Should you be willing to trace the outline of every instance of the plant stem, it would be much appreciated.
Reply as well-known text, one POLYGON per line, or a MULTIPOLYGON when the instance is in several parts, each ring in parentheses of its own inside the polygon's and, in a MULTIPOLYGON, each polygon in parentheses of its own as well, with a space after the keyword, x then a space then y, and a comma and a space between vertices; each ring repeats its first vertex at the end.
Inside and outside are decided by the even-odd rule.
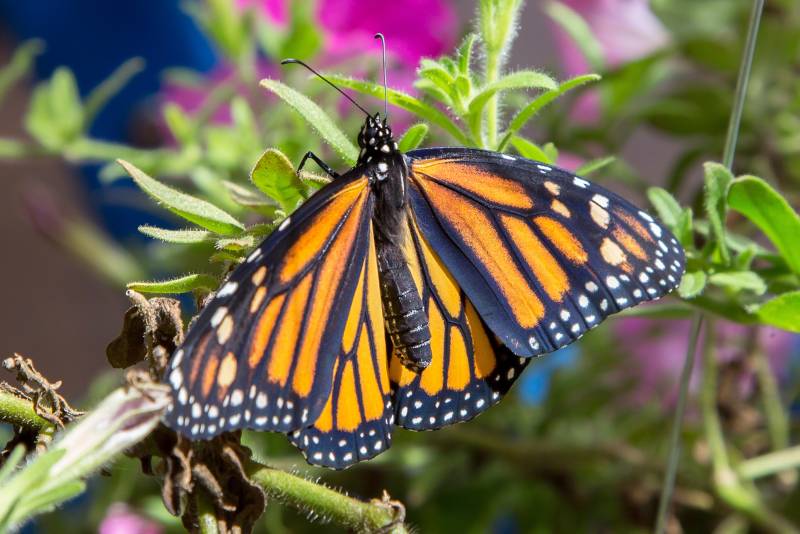
POLYGON ((764 4, 764 0, 754 0, 752 10, 750 15, 748 32, 736 86, 733 107, 728 126, 722 163, 727 169, 732 170, 736 147, 747 90, 759 27, 764 4))
POLYGON ((53 425, 49 422, 37 414, 31 401, 17 396, 7 391, 0 390, 0 421, 30 430, 40 432, 53 429, 53 425))
POLYGON ((248 477, 255 482, 271 497, 303 512, 311 511, 346 528, 359 532, 370 532, 383 531, 394 534, 403 534, 408 532, 402 522, 403 517, 396 517, 395 511, 388 505, 374 502, 366 503, 345 495, 325 486, 286 472, 261 465, 251 461, 245 466, 248 477))
POLYGON ((681 431, 691 376, 693 370, 697 345, 704 316, 700 313, 696 313, 692 321, 691 334, 681 375, 679 394, 673 424, 671 431, 668 460, 662 492, 660 498, 655 532, 659 534, 666 532, 669 506, 672 498, 681 450, 681 431))
MULTIPOLYGON (((741 121, 760 22, 765 0, 754 0, 749 21, 748 33, 734 96, 734 104, 730 116, 723 155, 723 164, 731 171, 733 164, 741 121)), ((707 396, 716 392, 716 362, 708 363, 705 356, 703 394, 702 394, 704 421, 712 452, 718 455, 717 460, 727 464, 727 456, 716 410, 715 397, 708 400, 707 396), (711 372, 714 376, 705 376, 711 372), (715 442, 722 439, 721 443, 715 442)), ((666 527, 666 515, 670 499, 671 487, 674 480, 674 473, 677 468, 679 441, 675 439, 679 434, 683 413, 676 414, 675 425, 672 432, 672 440, 666 479, 660 501, 657 520, 656 533, 660 534, 664 532, 666 527)), ((686 359, 682 373, 678 406, 685 406, 693 362, 688 361, 695 355, 698 337, 690 340, 686 359)), ((692 322, 698 329, 702 319, 702 314, 698 312, 692 322)), ((715 481, 719 484, 718 473, 715 468, 715 481)), ((728 465, 726 474, 732 473, 728 465)), ((768 510, 766 515, 772 515, 768 510)), ((737 487, 741 487, 736 480, 737 487)))
POLYGON ((202 534, 218 534, 219 531, 217 519, 215 515, 214 510, 209 497, 201 489, 196 496, 197 514, 199 526, 199 532, 202 534))
POLYGON ((793 447, 784 449, 758 456, 741 462, 737 469, 741 477, 748 479, 754 479, 772 475, 786 470, 800 467, 800 445, 793 447))

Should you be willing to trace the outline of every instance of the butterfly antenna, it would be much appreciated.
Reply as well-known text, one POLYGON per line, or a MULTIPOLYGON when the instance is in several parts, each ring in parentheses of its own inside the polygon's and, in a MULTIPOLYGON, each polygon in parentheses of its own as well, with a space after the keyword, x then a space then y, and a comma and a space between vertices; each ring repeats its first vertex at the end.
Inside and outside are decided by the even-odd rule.
POLYGON ((376 33, 374 37, 376 39, 380 39, 382 46, 382 58, 384 81, 385 110, 385 118, 388 119, 388 87, 387 76, 386 53, 386 47, 385 38, 382 33, 376 33))
POLYGON ((292 64, 298 64, 304 67, 328 84, 340 93, 359 109, 368 116, 372 115, 360 105, 350 96, 337 86, 314 69, 304 62, 300 60, 292 58, 288 58, 281 61, 281 65, 292 64))

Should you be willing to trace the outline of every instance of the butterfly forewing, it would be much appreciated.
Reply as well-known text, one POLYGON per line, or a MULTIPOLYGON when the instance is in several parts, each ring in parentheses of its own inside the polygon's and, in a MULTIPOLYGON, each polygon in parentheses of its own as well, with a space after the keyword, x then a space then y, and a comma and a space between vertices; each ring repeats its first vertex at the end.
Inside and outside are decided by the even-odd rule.
POLYGON ((408 154, 411 160, 410 201, 422 234, 431 244, 493 332, 517 355, 530 356, 551 351, 570 343, 595 326, 608 315, 647 300, 656 299, 677 287, 685 266, 683 251, 673 236, 654 219, 614 193, 563 170, 521 158, 471 149, 445 149, 416 150, 408 154))
POLYGON ((321 414, 312 425, 294 432, 290 438, 311 463, 327 467, 340 468, 371 458, 388 448, 391 442, 391 427, 394 419, 390 394, 387 349, 380 295, 375 244, 371 240, 369 254, 364 258, 341 342, 341 347, 334 366, 332 388, 321 414))
POLYGON ((166 423, 190 437, 207 438, 225 431, 244 427, 285 432, 304 427, 317 419, 331 390, 335 362, 339 351, 347 317, 370 244, 370 225, 372 201, 366 176, 346 175, 322 190, 294 213, 239 266, 204 309, 190 330, 184 343, 171 360, 166 376, 175 393, 175 401, 166 416, 166 423))

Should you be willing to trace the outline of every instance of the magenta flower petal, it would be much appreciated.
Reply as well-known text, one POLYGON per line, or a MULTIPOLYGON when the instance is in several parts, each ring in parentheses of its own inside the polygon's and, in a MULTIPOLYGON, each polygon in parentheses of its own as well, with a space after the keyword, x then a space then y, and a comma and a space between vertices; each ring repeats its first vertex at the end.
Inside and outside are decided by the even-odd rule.
MULTIPOLYGON (((648 55, 665 46, 670 40, 669 34, 656 16, 651 12, 648 0, 561 0, 568 6, 580 14, 588 24, 601 47, 607 68, 612 68, 648 55)), ((580 50, 571 37, 558 26, 555 30, 555 37, 562 59, 565 75, 572 76, 582 74, 591 70, 580 50)), ((574 118, 584 122, 592 122, 599 118, 600 102, 596 91, 589 91, 576 104, 574 118)))
POLYGON ((123 503, 115 503, 109 508, 98 529, 99 534, 162 534, 163 530, 158 524, 138 514, 131 510, 123 503))

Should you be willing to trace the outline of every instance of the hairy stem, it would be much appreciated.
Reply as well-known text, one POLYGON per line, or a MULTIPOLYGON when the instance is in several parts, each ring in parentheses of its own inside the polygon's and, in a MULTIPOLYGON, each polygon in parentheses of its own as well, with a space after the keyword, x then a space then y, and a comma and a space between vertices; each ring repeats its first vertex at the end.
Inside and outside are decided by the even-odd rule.
POLYGON ((13 394, 11 392, 0 390, 0 421, 29 430, 39 432, 53 430, 53 425, 49 422, 37 414, 31 401, 13 394))
POLYGON ((345 495, 327 487, 286 472, 268 467, 251 461, 245 468, 249 478, 259 485, 271 497, 302 512, 311 511, 343 527, 359 532, 368 532, 383 531, 394 534, 408 533, 402 521, 403 517, 387 503, 376 502, 366 503, 345 495))

